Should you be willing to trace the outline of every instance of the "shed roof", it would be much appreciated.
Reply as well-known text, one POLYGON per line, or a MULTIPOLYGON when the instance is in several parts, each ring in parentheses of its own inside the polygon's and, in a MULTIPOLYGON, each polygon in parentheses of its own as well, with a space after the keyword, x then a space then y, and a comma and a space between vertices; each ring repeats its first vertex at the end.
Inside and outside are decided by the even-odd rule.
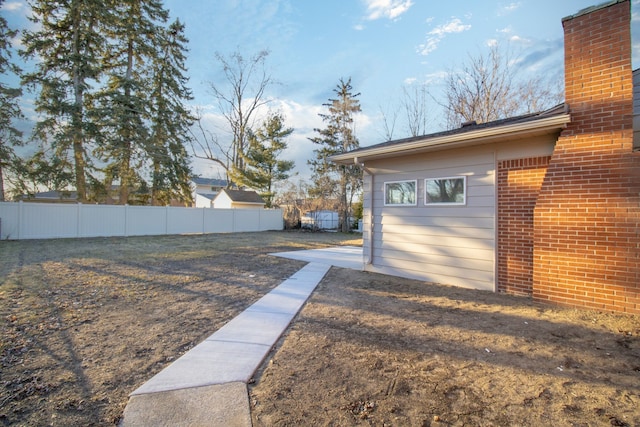
POLYGON ((341 164, 360 163, 369 160, 454 148, 470 146, 502 141, 518 139, 557 132, 564 128, 571 120, 565 104, 560 104, 548 110, 479 124, 472 123, 464 124, 459 128, 427 135, 407 138, 385 142, 329 157, 333 161, 341 164))
POLYGON ((247 203, 265 204, 265 202, 255 191, 251 190, 247 191, 243 190, 236 190, 224 189, 218 194, 226 193, 229 198, 234 202, 247 203))

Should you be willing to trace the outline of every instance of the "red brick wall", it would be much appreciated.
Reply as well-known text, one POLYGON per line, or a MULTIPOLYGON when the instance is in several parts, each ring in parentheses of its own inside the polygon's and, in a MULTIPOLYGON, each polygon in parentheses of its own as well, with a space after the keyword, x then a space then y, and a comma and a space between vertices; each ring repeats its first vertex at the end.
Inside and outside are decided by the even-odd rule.
POLYGON ((540 157, 502 161, 498 162, 497 186, 498 190, 498 291, 513 294, 530 296, 532 292, 533 255, 534 233, 534 209, 540 189, 546 172, 550 157, 540 157))
POLYGON ((639 259, 640 187, 640 162, 632 150, 632 81, 629 1, 621 1, 585 14, 566 19, 563 23, 565 34, 565 96, 572 118, 570 125, 561 135, 554 150, 535 210, 534 221, 534 247, 533 298, 565 305, 634 313, 640 313, 639 259))

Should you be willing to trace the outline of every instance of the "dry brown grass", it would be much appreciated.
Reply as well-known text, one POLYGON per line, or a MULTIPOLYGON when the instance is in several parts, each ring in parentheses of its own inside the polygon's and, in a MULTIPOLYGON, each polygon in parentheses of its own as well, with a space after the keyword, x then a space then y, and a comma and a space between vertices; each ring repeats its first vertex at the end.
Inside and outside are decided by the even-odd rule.
POLYGON ((180 355, 209 335, 305 264, 301 262, 268 256, 272 252, 359 243, 358 236, 329 233, 267 232, 261 233, 24 241, 0 241, 0 368, 1 372, 0 405, 0 425, 111 425, 117 423, 126 404, 128 394, 180 355))

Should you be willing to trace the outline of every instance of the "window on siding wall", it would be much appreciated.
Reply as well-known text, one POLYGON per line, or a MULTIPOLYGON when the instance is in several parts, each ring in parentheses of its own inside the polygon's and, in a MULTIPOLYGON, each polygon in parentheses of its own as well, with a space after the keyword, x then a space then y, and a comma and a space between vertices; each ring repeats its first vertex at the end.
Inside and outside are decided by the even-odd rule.
POLYGON ((464 205, 466 202, 466 177, 462 176, 457 177, 450 177, 431 179, 425 179, 425 204, 437 204, 464 205))
POLYGON ((416 193, 417 181, 413 180, 414 181, 403 181, 385 182, 385 205, 394 206, 416 206, 416 193))

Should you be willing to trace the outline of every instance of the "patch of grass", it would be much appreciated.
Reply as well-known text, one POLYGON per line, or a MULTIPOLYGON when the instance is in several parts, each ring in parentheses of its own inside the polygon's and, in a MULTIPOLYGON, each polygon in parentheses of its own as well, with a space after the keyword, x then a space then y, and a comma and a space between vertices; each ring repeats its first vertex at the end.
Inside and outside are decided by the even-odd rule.
POLYGON ((53 425, 117 425, 131 392, 178 357, 219 328, 302 267, 305 263, 267 255, 273 252, 361 243, 358 236, 335 233, 263 232, 255 233, 11 241, 0 241, 0 369, 3 385, 0 389, 0 424, 28 426, 53 425))

